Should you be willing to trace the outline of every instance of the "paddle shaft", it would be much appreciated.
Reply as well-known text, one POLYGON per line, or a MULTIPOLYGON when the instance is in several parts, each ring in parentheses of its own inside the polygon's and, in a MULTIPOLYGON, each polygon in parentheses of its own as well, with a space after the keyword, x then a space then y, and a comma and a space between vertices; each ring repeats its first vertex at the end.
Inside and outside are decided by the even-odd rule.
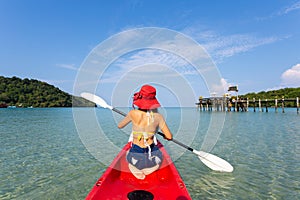
POLYGON ((124 116, 125 118, 126 115, 127 114, 115 108, 112 108, 112 110, 119 114, 124 116))
MULTIPOLYGON (((172 141, 177 144, 183 147, 184 148, 185 148, 190 151, 193 152, 194 150, 194 149, 176 140, 172 138, 171 141, 172 141)), ((165 137, 163 133, 159 132, 158 133, 158 134, 164 137, 165 137)))

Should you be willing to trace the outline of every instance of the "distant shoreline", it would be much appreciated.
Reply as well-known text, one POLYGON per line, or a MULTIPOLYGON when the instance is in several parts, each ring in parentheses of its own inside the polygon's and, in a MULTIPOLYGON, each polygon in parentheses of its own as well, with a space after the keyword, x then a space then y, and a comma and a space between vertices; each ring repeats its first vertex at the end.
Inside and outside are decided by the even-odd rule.
MULTIPOLYGON (((41 108, 46 107, 95 107, 95 104, 83 98, 71 95, 50 84, 38 80, 25 78, 23 79, 14 76, 10 78, 2 76, 0 76, 0 107, 7 107, 11 106, 27 108, 28 107, 37 107, 41 108)), ((296 88, 286 88, 277 90, 267 91, 268 92, 263 91, 256 93, 249 93, 242 95, 237 96, 239 99, 249 99, 250 102, 253 99, 259 99, 264 100, 269 99, 288 99, 293 98, 300 97, 300 87, 296 88)), ((292 103, 287 102, 285 107, 297 107, 292 103)), ((270 102, 269 107, 274 105, 270 102)), ((236 97, 231 95, 231 98, 238 98, 236 97)))

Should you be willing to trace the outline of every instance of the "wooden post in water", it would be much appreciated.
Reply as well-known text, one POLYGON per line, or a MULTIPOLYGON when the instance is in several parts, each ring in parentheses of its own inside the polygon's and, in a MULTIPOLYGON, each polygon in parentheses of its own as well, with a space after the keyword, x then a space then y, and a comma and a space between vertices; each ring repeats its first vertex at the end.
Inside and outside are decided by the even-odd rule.
POLYGON ((234 101, 235 105, 234 108, 234 112, 237 112, 237 100, 234 101))
POLYGON ((284 108, 284 96, 282 96, 282 113, 285 113, 284 108))
POLYGON ((268 99, 266 99, 266 112, 268 112, 268 99))
POLYGON ((297 114, 299 114, 299 97, 296 98, 297 114))
POLYGON ((276 97, 275 102, 275 110, 276 114, 278 112, 277 108, 278 110, 278 101, 276 97))
POLYGON ((255 105, 255 98, 253 98, 253 102, 254 104, 253 109, 254 107, 254 112, 256 112, 255 105))
POLYGON ((221 101, 221 111, 224 112, 225 110, 225 97, 223 97, 223 99, 221 101))

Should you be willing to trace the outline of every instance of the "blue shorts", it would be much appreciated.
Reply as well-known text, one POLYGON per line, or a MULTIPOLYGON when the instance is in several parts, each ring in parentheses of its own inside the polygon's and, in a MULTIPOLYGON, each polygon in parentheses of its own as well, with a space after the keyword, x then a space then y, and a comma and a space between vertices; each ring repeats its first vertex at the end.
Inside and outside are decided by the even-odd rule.
POLYGON ((141 170, 145 168, 149 168, 161 163, 162 159, 162 154, 158 147, 154 144, 152 144, 150 145, 151 151, 151 156, 149 160, 149 150, 146 146, 146 148, 142 148, 137 145, 133 144, 127 155, 127 161, 138 169, 141 170))

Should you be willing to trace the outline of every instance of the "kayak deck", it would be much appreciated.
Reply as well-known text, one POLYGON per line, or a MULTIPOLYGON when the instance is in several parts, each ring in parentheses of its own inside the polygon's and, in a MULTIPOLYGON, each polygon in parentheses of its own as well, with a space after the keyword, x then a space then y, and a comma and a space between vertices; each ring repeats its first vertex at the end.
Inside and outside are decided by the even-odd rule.
POLYGON ((121 151, 116 157, 108 168, 95 184, 90 192, 86 198, 88 200, 94 200, 98 199, 105 200, 124 200, 128 199, 127 195, 131 192, 135 191, 145 193, 150 193, 154 196, 154 200, 188 200, 192 198, 189 195, 185 185, 178 172, 170 157, 167 153, 162 144, 160 143, 157 145, 163 154, 163 159, 162 164, 159 169, 152 173, 146 176, 146 178, 142 180, 138 179, 130 172, 128 167, 128 163, 126 159, 126 154, 130 147, 130 143, 127 143, 121 151))

